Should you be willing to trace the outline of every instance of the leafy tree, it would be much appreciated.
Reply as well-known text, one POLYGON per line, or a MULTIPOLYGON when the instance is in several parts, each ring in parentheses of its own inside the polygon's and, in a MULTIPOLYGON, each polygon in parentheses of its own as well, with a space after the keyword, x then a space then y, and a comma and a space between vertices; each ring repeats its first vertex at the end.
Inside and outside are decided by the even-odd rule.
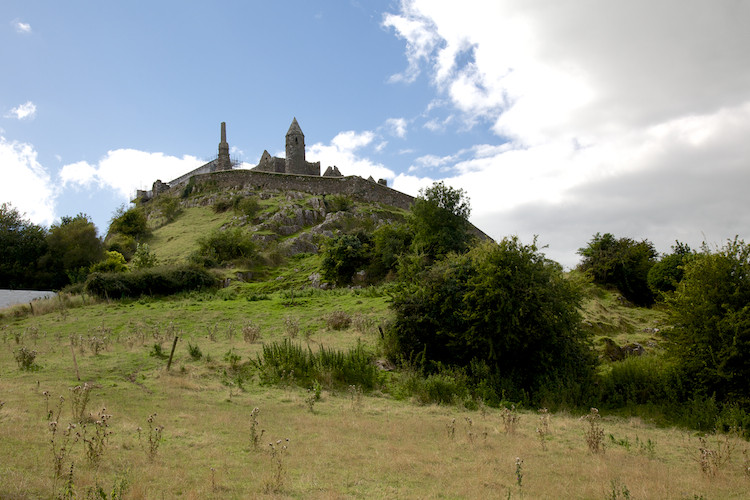
POLYGON ((750 403, 750 246, 736 238, 713 254, 705 248, 685 265, 683 278, 668 301, 671 306, 675 327, 671 335, 673 342, 672 349, 694 388, 708 396, 715 394, 719 400, 730 400, 741 401, 746 405, 750 403))
POLYGON ((596 233, 588 246, 577 250, 583 258, 578 268, 592 276, 594 282, 603 285, 615 286, 625 298, 638 305, 645 306, 651 305, 654 301, 654 295, 648 285, 648 273, 655 261, 657 253, 652 243, 647 240, 637 242, 629 238, 615 238, 610 232, 603 235, 596 233))
POLYGON ((656 293, 660 293, 674 291, 677 285, 682 279, 684 273, 683 270, 684 265, 695 255, 688 245, 676 241, 674 246, 672 246, 672 253, 662 256, 660 260, 653 265, 649 271, 647 277, 648 284, 652 291, 656 293))
POLYGON ((131 237, 137 242, 149 235, 148 221, 145 212, 140 207, 132 207, 127 210, 123 204, 115 212, 110 222, 108 236, 112 236, 115 234, 119 234, 131 237))
POLYGON ((323 257, 321 266, 323 279, 340 285, 350 284, 354 273, 366 266, 370 259, 371 240, 367 234, 363 233, 356 234, 345 234, 332 237, 326 243, 323 250, 323 257))
POLYGON ((561 383, 584 380, 591 375, 593 363, 585 333, 579 328, 581 319, 579 313, 580 293, 563 275, 561 266, 547 259, 538 250, 535 243, 524 246, 514 237, 498 243, 485 242, 460 255, 452 254, 423 271, 417 278, 404 283, 394 297, 392 306, 395 312, 395 321, 392 331, 401 355, 408 359, 419 355, 428 366, 446 365, 461 367, 487 365, 498 396, 502 387, 529 393, 561 383))
POLYGON ((385 277, 388 273, 396 270, 400 257, 404 256, 409 250, 412 239, 412 235, 410 227, 404 224, 384 224, 376 229, 372 235, 372 254, 368 272, 374 279, 379 279, 385 277))
POLYGON ((78 281, 85 277, 88 269, 92 264, 101 260, 103 253, 103 245, 97 234, 96 227, 86 214, 80 213, 74 217, 64 216, 60 222, 51 226, 47 238, 48 253, 41 258, 42 265, 53 273, 52 284, 54 288, 62 287, 72 281, 78 281))
POLYGON ((156 255, 150 248, 148 244, 142 243, 144 244, 138 244, 131 263, 135 269, 143 269, 155 267, 158 263, 158 259, 156 255))
POLYGON ((435 183, 429 188, 421 190, 412 207, 413 249, 424 253, 433 258, 441 257, 450 252, 462 252, 468 249, 472 240, 468 219, 471 211, 469 198, 462 189, 454 189, 441 181, 435 183))
POLYGON ((8 203, 1 203, 0 211, 0 288, 48 288, 46 281, 40 274, 37 265, 38 259, 46 252, 45 229, 23 218, 19 212, 8 203))
POLYGON ((89 272, 124 272, 128 270, 127 264, 123 255, 115 251, 105 251, 104 259, 92 265, 89 272))

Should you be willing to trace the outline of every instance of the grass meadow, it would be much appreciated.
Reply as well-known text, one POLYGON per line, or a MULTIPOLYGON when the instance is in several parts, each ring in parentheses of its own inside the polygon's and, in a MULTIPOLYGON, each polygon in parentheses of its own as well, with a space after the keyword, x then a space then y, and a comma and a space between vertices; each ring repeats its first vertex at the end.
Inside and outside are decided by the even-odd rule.
MULTIPOLYGON (((288 339, 317 350, 319 345, 344 351, 358 345, 377 356, 380 326, 389 321, 388 298, 382 293, 336 290, 325 292, 216 295, 195 294, 159 300, 145 299, 107 303, 66 297, 35 305, 35 314, 4 310, 0 320, 0 498, 94 498, 130 498, 500 498, 685 499, 746 498, 750 485, 750 444, 731 435, 700 435, 684 429, 656 427, 642 420, 604 414, 544 413, 535 409, 489 408, 481 404, 475 412, 456 405, 419 405, 388 390, 396 373, 381 372, 379 388, 363 393, 359 387, 305 387, 295 384, 293 374, 279 384, 265 385, 253 364, 265 343, 288 339), (331 328, 330 313, 339 310, 351 315, 351 326, 338 330, 331 328), (179 337, 169 371, 167 361, 175 335, 179 337), (34 353, 28 370, 20 367, 34 353), (28 358, 19 358, 22 346, 28 358)), ((650 324, 660 320, 650 316, 642 320, 650 324)))

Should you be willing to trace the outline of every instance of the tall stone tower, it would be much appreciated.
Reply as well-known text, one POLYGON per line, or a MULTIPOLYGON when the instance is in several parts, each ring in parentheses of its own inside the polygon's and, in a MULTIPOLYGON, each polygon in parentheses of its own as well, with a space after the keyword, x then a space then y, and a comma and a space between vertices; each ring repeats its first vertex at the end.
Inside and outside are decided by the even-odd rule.
POLYGON ((307 174, 307 167, 305 157, 305 150, 304 135, 295 117, 294 118, 286 135, 286 148, 285 171, 290 174, 307 174))
POLYGON ((230 155, 229 157, 229 146, 226 140, 226 123, 222 121, 221 126, 221 137, 220 142, 218 147, 217 170, 232 170, 230 155))

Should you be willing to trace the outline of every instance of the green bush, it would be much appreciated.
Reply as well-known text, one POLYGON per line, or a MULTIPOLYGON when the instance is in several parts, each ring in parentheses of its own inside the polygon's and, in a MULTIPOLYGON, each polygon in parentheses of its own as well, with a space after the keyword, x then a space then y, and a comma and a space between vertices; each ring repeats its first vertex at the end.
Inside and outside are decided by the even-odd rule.
POLYGON ((243 215, 251 219, 255 217, 261 208, 260 204, 255 196, 244 196, 235 198, 233 204, 233 208, 238 215, 243 215))
POLYGON ((127 264, 123 255, 116 251, 105 251, 104 260, 97 262, 90 267, 90 272, 111 272, 115 273, 126 272, 128 269, 127 264))
POLYGON ((263 354, 256 359, 256 364, 260 370, 262 379, 267 382, 275 383, 292 378, 294 382, 303 387, 309 387, 314 381, 328 387, 334 386, 343 387, 354 385, 371 390, 377 383, 377 369, 372 363, 372 359, 364 350, 361 345, 344 352, 322 347, 316 354, 309 348, 285 339, 282 343, 272 342, 263 345, 263 354))
POLYGON ((139 297, 143 295, 168 295, 185 291, 198 290, 215 287, 217 280, 211 273, 202 268, 187 266, 175 266, 173 267, 161 267, 137 270, 129 273, 92 273, 86 281, 85 290, 89 293, 104 298, 116 299, 126 297, 139 297))
POLYGON ((324 202, 326 207, 326 210, 331 213, 342 211, 346 211, 350 210, 353 206, 353 200, 349 197, 345 195, 333 194, 335 195, 330 195, 324 198, 324 202))
POLYGON ((132 237, 134 240, 139 241, 150 234, 147 218, 144 210, 138 207, 132 207, 126 210, 125 206, 121 206, 115 212, 109 226, 109 235, 119 234, 132 237))
POLYGON ((640 306, 648 306, 653 304, 655 297, 648 283, 648 274, 655 261, 657 254, 652 243, 647 240, 637 242, 629 238, 615 238, 612 234, 608 233, 601 235, 597 233, 585 248, 578 249, 578 253, 583 257, 578 269, 591 275, 596 284, 615 286, 626 299, 640 306))
POLYGON ((199 239, 197 252, 192 256, 192 260, 196 263, 204 265, 209 267, 219 265, 235 260, 242 259, 253 259, 256 255, 256 247, 250 236, 240 228, 222 230, 215 230, 208 235, 199 239))
POLYGON ((412 243, 414 251, 423 253, 431 258, 441 257, 451 252, 464 252, 469 248, 474 238, 470 231, 470 225, 468 221, 471 211, 469 198, 462 189, 456 189, 446 185, 441 181, 434 183, 431 187, 421 190, 412 207, 411 226, 414 232, 412 243))
POLYGON ((506 391, 509 397, 521 399, 551 384, 589 381, 593 374, 594 359, 585 333, 580 327, 580 294, 564 277, 560 266, 544 257, 534 245, 521 245, 515 237, 498 243, 492 242, 483 243, 463 255, 452 254, 406 281, 400 283, 392 302, 395 318, 389 340, 390 349, 397 348, 402 359, 414 359, 431 373, 441 364, 450 367, 468 367, 473 362, 486 362, 496 395, 506 391))
POLYGON ((672 246, 673 253, 664 256, 652 266, 647 275, 648 284, 652 291, 658 294, 666 292, 674 291, 684 275, 684 265, 695 255, 687 245, 676 242, 676 245, 672 246))
POLYGON ((715 395, 718 402, 734 401, 745 407, 750 406, 750 246, 735 238, 714 254, 705 248, 685 265, 683 278, 676 290, 667 300, 671 310, 674 328, 670 334, 672 351, 695 394, 715 395))
POLYGON ((665 407, 683 400, 685 394, 678 371, 662 357, 645 355, 629 357, 621 361, 612 363, 610 371, 603 375, 600 382, 600 396, 601 406, 611 408, 628 407, 647 404, 665 407))
POLYGON ((126 261, 130 261, 137 250, 137 242, 133 237, 117 233, 113 235, 111 234, 107 237, 105 244, 108 251, 115 251, 123 255, 126 261))
POLYGON ((346 285, 350 283, 355 272, 365 267, 369 261, 370 255, 370 237, 364 232, 355 234, 344 234, 330 238, 324 246, 321 267, 323 278, 338 285, 346 285))

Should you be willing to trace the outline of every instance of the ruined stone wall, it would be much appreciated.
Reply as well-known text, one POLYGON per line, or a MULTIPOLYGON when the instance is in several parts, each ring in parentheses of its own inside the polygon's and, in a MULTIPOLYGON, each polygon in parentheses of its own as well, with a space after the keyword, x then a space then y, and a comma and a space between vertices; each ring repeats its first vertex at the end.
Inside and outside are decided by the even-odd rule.
POLYGON ((216 161, 214 160, 203 165, 173 180, 168 183, 170 187, 174 187, 186 183, 193 176, 212 172, 216 170, 216 161))
POLYGON ((393 206, 408 210, 414 201, 413 197, 378 183, 367 180, 357 176, 337 177, 328 177, 271 173, 252 170, 234 170, 216 172, 195 176, 193 181, 197 187, 203 184, 228 189, 239 189, 250 187, 262 190, 283 190, 304 192, 315 195, 327 195, 340 194, 368 202, 375 202, 393 206))

